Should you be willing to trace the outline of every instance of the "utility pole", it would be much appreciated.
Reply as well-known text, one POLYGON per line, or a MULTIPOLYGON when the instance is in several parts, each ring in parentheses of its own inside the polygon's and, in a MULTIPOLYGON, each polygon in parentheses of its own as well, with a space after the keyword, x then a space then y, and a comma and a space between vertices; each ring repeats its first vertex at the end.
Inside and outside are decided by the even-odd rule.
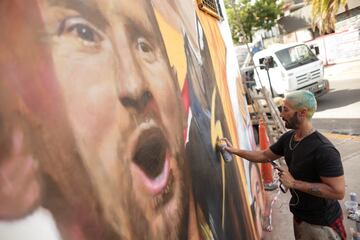
POLYGON ((266 58, 265 58, 263 63, 266 71, 267 73, 270 89, 271 93, 271 97, 274 98, 273 88, 272 87, 269 71, 269 69, 273 67, 274 65, 274 63, 272 57, 268 57, 266 58))

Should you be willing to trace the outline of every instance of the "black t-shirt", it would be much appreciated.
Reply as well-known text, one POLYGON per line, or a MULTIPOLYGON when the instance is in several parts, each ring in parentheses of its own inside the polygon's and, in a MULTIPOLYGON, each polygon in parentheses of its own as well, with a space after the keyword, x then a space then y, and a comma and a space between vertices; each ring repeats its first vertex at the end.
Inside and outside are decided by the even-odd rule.
MULTIPOLYGON (((310 134, 299 142, 293 140, 294 131, 292 130, 282 135, 277 142, 270 146, 271 151, 278 155, 284 156, 290 173, 297 180, 308 182, 317 183, 321 182, 320 176, 325 177, 335 177, 342 176, 344 173, 340 155, 336 148, 327 138, 317 131, 310 134)), ((296 190, 291 189, 292 197, 290 201, 290 211, 298 218, 311 224, 322 225, 330 225, 337 218, 341 215, 341 208, 337 200, 327 199, 315 196, 296 190)))

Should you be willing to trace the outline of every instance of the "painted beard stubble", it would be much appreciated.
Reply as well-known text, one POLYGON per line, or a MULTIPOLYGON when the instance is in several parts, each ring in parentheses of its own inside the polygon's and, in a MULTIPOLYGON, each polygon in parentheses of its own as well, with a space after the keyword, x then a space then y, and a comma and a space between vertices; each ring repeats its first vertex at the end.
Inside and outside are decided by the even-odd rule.
MULTIPOLYGON (((164 220, 164 225, 160 227, 156 226, 156 232, 152 232, 151 228, 151 224, 146 217, 141 207, 141 201, 145 201, 143 199, 139 200, 136 197, 135 191, 131 175, 129 171, 123 171, 125 179, 129 179, 129 183, 127 185, 124 180, 121 187, 129 194, 122 194, 121 203, 126 220, 129 226, 123 225, 119 227, 128 229, 124 231, 127 232, 132 236, 127 236, 122 230, 119 234, 121 239, 126 239, 129 237, 132 239, 157 239, 162 240, 169 239, 174 240, 187 239, 188 233, 189 203, 189 189, 188 178, 186 170, 186 165, 184 157, 185 155, 180 153, 176 153, 175 157, 178 170, 180 176, 176 176, 175 180, 179 189, 179 197, 175 193, 172 197, 177 197, 180 204, 177 209, 175 216, 171 216, 163 209, 151 209, 151 211, 159 211, 159 212, 164 220)), ((180 152, 184 152, 184 150, 181 146, 180 152)), ((119 219, 115 215, 113 219, 119 219)), ((114 222, 111 224, 118 224, 114 222)))

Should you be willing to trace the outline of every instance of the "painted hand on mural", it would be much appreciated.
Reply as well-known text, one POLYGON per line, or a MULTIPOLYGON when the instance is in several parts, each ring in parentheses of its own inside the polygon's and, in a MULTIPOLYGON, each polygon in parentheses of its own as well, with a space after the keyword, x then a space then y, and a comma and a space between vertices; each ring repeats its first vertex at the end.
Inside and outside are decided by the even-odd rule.
MULTIPOLYGON (((3 156, 0 160, 0 220, 9 220, 22 217, 30 213, 33 209, 39 205, 40 193, 40 186, 37 175, 39 167, 37 162, 33 158, 32 156, 24 151, 24 136, 20 129, 15 129, 12 135, 11 144, 11 149, 8 156, 3 156)), ((4 151, 4 147, 0 148, 4 151)))

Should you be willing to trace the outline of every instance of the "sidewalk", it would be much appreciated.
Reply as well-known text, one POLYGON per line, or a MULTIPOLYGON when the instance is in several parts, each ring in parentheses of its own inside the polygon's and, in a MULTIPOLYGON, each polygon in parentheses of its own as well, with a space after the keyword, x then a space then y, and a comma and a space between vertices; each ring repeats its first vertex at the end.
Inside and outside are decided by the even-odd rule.
MULTIPOLYGON (((344 207, 344 201, 349 200, 349 192, 356 192, 359 200, 360 196, 360 136, 356 136, 337 134, 323 132, 324 135, 327 136, 340 152, 342 158, 345 175, 346 192, 344 200, 340 201, 344 214, 344 218, 346 218, 346 213, 344 207)), ((265 233, 265 240, 294 240, 292 220, 292 215, 289 210, 288 203, 290 199, 290 193, 283 194, 281 191, 278 195, 276 190, 268 194, 271 196, 278 196, 274 203, 272 210, 272 232, 265 233)), ((353 239, 350 235, 350 227, 355 228, 355 222, 347 219, 344 222, 348 237, 346 239, 353 239)))
POLYGON ((340 78, 345 80, 348 79, 358 79, 358 78, 360 74, 360 61, 350 61, 352 62, 347 62, 330 65, 325 66, 324 69, 324 78, 330 80, 330 81, 339 79, 340 78), (341 76, 339 76, 339 73, 341 73, 341 76))

